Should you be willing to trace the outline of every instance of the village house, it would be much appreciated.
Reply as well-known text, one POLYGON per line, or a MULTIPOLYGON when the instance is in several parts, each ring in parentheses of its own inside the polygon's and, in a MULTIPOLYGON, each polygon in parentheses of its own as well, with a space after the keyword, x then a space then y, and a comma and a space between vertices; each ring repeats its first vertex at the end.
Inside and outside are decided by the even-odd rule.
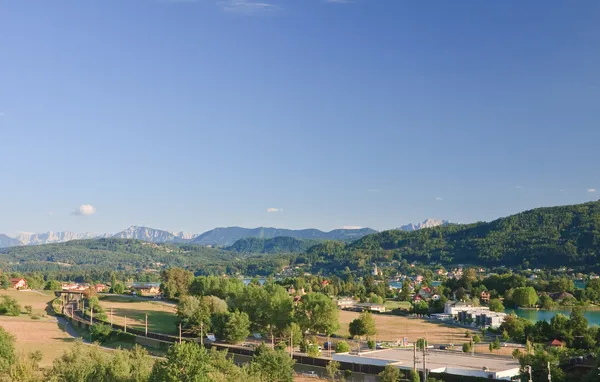
POLYGON ((555 339, 549 343, 548 346, 553 347, 561 347, 561 348, 565 345, 560 340, 556 339, 555 339))
POLYGON ((28 289, 27 286, 27 281, 23 278, 11 278, 11 281, 10 279, 13 288, 19 290, 24 289, 28 289))
POLYGON ((102 293, 100 292, 104 292, 109 289, 108 288, 107 285, 103 284, 96 284, 94 287, 96 291, 97 292, 102 293))
POLYGON ((385 312, 385 307, 383 304, 367 303, 361 303, 356 305, 357 308, 362 311, 378 312, 381 313, 385 312))
POLYGON ((339 298, 336 302, 338 309, 346 309, 355 307, 357 305, 357 301, 352 298, 346 297, 342 297, 344 298, 339 298))
POLYGON ((139 285, 135 286, 132 286, 131 289, 133 294, 144 295, 155 295, 159 294, 160 290, 161 289, 157 286, 153 285, 139 285))
POLYGON ((480 295, 481 302, 482 301, 488 303, 490 300, 491 295, 490 294, 488 291, 482 291, 480 295))

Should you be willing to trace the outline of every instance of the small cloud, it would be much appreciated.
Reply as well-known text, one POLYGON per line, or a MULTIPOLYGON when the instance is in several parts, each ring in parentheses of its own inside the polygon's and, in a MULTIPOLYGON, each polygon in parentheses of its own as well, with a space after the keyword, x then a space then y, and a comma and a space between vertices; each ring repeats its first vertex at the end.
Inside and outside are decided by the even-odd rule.
POLYGON ((55 213, 53 211, 49 211, 48 214, 50 216, 51 216, 55 213))
POLYGON ((274 213, 281 212, 284 210, 280 208, 267 208, 267 212, 270 213, 274 213))
POLYGON ((514 187, 517 189, 523 189, 523 186, 518 185, 514 187))
POLYGON ((355 230, 362 229, 362 227, 361 226, 357 226, 349 225, 347 226, 343 226, 342 229, 351 230, 355 230))
POLYGON ((96 213, 96 209, 94 206, 87 204, 85 205, 81 205, 79 208, 72 212, 72 215, 81 216, 90 216, 96 213))
POLYGON ((435 198, 436 201, 442 201, 443 199, 443 198, 438 196, 438 197, 435 198))
POLYGON ((598 191, 594 188, 590 188, 586 191, 589 193, 594 193, 598 191))
POLYGON ((218 3, 224 11, 230 12, 243 13, 254 13, 262 11, 273 10, 279 8, 275 5, 265 1, 249 0, 223 0, 218 2, 218 3))
POLYGON ((563 189, 558 190, 561 192, 565 192, 567 190, 563 189))

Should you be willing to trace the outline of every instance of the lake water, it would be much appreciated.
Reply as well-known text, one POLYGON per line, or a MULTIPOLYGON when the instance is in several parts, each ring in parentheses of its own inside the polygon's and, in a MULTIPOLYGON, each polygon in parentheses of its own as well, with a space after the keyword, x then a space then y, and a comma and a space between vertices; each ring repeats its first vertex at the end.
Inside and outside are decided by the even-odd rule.
MULTIPOLYGON (((569 310, 541 310, 519 309, 506 309, 506 313, 514 313, 518 316, 529 320, 533 322, 544 320, 549 322, 556 314, 561 313, 567 316, 571 315, 569 310)), ((584 314, 585 318, 589 321, 590 325, 600 325, 600 311, 585 311, 584 314)))

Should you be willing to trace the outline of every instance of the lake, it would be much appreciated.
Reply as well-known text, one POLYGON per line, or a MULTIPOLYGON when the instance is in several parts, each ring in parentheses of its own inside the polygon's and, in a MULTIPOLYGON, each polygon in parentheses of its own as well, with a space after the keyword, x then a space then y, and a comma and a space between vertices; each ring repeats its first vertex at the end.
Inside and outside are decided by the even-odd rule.
MULTIPOLYGON (((506 309, 505 312, 511 314, 509 313, 514 313, 518 316, 529 320, 535 322, 542 320, 549 322, 556 314, 561 313, 567 316, 571 315, 569 310, 541 310, 519 309, 506 309)), ((600 325, 600 311, 584 311, 585 318, 589 321, 590 325, 600 325)))

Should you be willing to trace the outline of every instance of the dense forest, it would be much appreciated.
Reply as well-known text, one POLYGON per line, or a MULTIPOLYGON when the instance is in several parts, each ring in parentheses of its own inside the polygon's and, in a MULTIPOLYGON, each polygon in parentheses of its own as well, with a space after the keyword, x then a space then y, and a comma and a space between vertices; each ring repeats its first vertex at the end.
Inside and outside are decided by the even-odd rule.
POLYGON ((317 243, 317 241, 311 240, 301 240, 289 237, 282 236, 269 239, 259 238, 246 238, 238 240, 231 246, 225 249, 240 253, 251 253, 255 254, 260 253, 267 253, 271 254, 282 253, 300 253, 305 252, 308 248, 317 243))
POLYGON ((585 204, 535 209, 490 222, 483 222, 465 225, 451 225, 410 232, 393 230, 367 236, 353 243, 348 247, 348 251, 357 250, 376 254, 380 251, 392 252, 397 258, 427 262, 434 261, 444 263, 467 263, 489 265, 515 265, 553 267, 564 265, 579 266, 600 264, 600 202, 590 202, 585 204))

